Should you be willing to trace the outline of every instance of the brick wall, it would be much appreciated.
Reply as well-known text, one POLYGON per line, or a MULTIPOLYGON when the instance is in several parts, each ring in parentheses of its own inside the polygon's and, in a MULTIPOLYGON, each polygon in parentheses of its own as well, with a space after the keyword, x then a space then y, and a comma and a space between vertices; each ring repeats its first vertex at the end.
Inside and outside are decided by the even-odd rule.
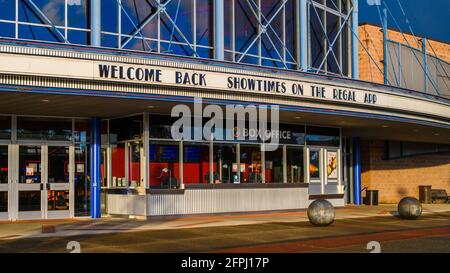
POLYGON ((362 157, 362 188, 367 187, 370 189, 379 190, 379 201, 382 203, 396 203, 402 198, 408 196, 419 197, 418 188, 419 185, 432 185, 432 188, 439 189, 446 189, 450 195, 450 153, 423 155, 391 160, 383 160, 385 145, 385 141, 378 141, 364 140, 361 147, 362 157))
MULTIPOLYGON (((374 60, 373 62, 367 53, 361 45, 359 48, 359 76, 361 80, 365 80, 382 84, 384 82, 383 75, 379 70, 375 64, 376 63, 381 70, 384 71, 383 58, 383 37, 382 28, 368 24, 360 25, 358 31, 360 40, 364 46, 370 53, 374 60)), ((436 54, 440 58, 450 63, 450 44, 448 44, 432 40, 428 40, 432 47, 427 42, 427 52, 432 55, 436 54)), ((399 43, 408 44, 400 32, 392 30, 388 30, 388 39, 399 43)), ((404 34, 410 46, 414 47, 420 50, 422 49, 421 38, 415 38, 412 35, 404 34)))

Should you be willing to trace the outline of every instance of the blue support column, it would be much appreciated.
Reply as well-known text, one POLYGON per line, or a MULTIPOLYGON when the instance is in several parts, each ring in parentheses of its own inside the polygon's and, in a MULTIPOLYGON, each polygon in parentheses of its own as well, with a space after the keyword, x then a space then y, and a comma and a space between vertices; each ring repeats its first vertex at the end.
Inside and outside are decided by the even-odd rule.
POLYGON ((360 138, 354 138, 353 141, 353 179, 354 183, 353 190, 354 190, 353 195, 353 204, 358 205, 362 205, 361 190, 361 151, 360 138))
POLYGON ((300 44, 299 42, 300 50, 300 67, 302 71, 307 71, 308 69, 308 27, 309 19, 307 15, 307 7, 308 1, 306 0, 299 0, 299 15, 300 13, 299 19, 300 23, 299 24, 300 29, 299 30, 300 44))
POLYGON ((101 120, 98 118, 91 118, 91 141, 90 152, 91 156, 90 161, 91 191, 90 210, 92 218, 101 218, 100 201, 101 179, 101 172, 100 174, 101 166, 101 120))
POLYGON ((214 35, 215 33, 215 44, 214 42, 215 49, 214 53, 216 61, 217 60, 224 60, 224 0, 214 0, 214 13, 215 19, 214 17, 215 30, 214 35))
POLYGON ((358 0, 352 0, 353 6, 353 11, 351 16, 352 24, 351 26, 352 30, 351 42, 352 46, 352 54, 351 58, 352 62, 352 78, 355 79, 359 79, 359 47, 358 26, 358 15, 359 11, 358 4, 358 0))
POLYGON ((101 45, 101 0, 91 0, 90 3, 90 20, 91 26, 90 24, 91 30, 90 36, 91 38, 91 45, 96 47, 100 47, 101 45))

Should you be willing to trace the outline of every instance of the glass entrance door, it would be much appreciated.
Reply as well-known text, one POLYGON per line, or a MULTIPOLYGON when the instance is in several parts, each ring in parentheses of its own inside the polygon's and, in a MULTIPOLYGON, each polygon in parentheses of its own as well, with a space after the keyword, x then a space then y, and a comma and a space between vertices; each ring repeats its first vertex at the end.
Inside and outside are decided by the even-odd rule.
POLYGON ((73 198, 70 193, 70 181, 73 181, 73 174, 71 160, 72 159, 70 155, 72 150, 70 146, 47 146, 47 160, 46 164, 47 178, 45 190, 46 204, 46 219, 63 218, 69 218, 70 214, 71 202, 73 205, 73 198))
POLYGON ((27 219, 45 219, 66 218, 73 217, 73 196, 72 192, 74 178, 73 171, 74 150, 72 146, 60 144, 56 145, 12 145, 11 149, 12 153, 10 161, 15 167, 13 172, 11 172, 12 178, 14 200, 11 210, 12 219, 24 220, 27 219))
POLYGON ((17 172, 18 170, 17 196, 18 206, 16 207, 17 211, 17 219, 23 220, 30 219, 42 219, 45 217, 43 209, 44 192, 42 168, 43 158, 41 145, 26 145, 18 147, 18 165, 17 172))

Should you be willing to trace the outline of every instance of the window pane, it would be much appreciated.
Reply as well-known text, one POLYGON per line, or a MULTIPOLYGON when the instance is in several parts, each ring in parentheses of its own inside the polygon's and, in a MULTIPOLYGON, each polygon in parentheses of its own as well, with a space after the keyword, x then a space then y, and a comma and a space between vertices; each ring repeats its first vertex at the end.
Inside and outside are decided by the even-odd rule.
POLYGON ((310 12, 310 36, 311 56, 310 65, 315 68, 319 68, 322 62, 325 55, 324 50, 324 45, 325 38, 324 33, 322 28, 323 22, 323 10, 322 10, 311 5, 310 12))
POLYGON ((47 192, 48 204, 48 210, 50 211, 65 210, 69 210, 69 191, 57 191, 51 190, 47 192))
MULTIPOLYGON (((19 38, 23 39, 36 40, 54 42, 63 42, 63 39, 58 36, 55 31, 49 27, 42 27, 26 25, 19 25, 19 38)), ((60 33, 64 33, 64 31, 60 30, 59 29, 60 33)))
POLYGON ((125 187, 127 186, 125 175, 125 145, 124 143, 120 143, 116 145, 112 145, 112 187, 125 187))
MULTIPOLYGON (((210 183, 210 176, 209 151, 209 143, 184 143, 183 148, 183 183, 188 184, 210 183)), ((213 182, 215 183, 219 182, 218 174, 215 167, 213 169, 213 182)))
POLYGON ((18 139, 25 139, 48 140, 53 140, 68 141, 72 140, 72 123, 71 119, 65 119, 43 118, 31 118, 19 117, 17 121, 17 131, 18 139))
POLYGON ((259 145, 250 145, 246 146, 242 144, 240 149, 241 155, 241 183, 262 183, 261 170, 261 153, 259 145))
POLYGON ((118 1, 105 0, 101 0, 101 27, 102 31, 108 32, 112 32, 117 33, 118 29, 118 1))
POLYGON ((174 188, 179 186, 179 144, 175 142, 154 142, 153 140, 150 144, 150 183, 151 187, 158 188, 174 188))
POLYGON ((19 191, 19 210, 20 212, 33 211, 41 211, 41 191, 19 191))
POLYGON ((0 192, 0 212, 7 212, 8 210, 8 192, 6 191, 2 192, 0 192))
POLYGON ((143 119, 142 114, 138 116, 128 117, 126 118, 114 119, 110 121, 110 139, 113 144, 118 141, 129 140, 137 139, 142 137, 143 125, 143 119))
POLYGON ((90 34, 89 32, 81 31, 68 30, 68 36, 67 38, 70 43, 82 45, 87 45, 89 40, 89 36, 90 34))
MULTIPOLYGON (((208 0, 196 0, 197 11, 196 11, 197 39, 197 45, 213 46, 213 8, 212 1, 208 0)), ((224 1, 227 2, 229 1, 224 1)))
POLYGON ((48 146, 48 183, 69 183, 69 147, 59 146, 48 146))
POLYGON ((304 164, 303 155, 303 149, 298 147, 287 147, 287 182, 290 183, 303 183, 304 181, 304 173, 303 168, 304 164))
MULTIPOLYGON (((257 27, 258 25, 255 16, 251 12, 248 5, 248 2, 243 0, 237 0, 235 3, 235 27, 236 25, 235 34, 235 45, 236 51, 243 52, 248 51, 246 52, 249 54, 257 54, 257 43, 253 43, 249 50, 246 49, 251 45, 257 34, 257 27)), ((252 63, 251 60, 246 60, 244 61, 252 63)))
POLYGON ((213 152, 214 154, 213 161, 214 159, 214 169, 218 174, 218 178, 221 183, 237 183, 238 181, 237 169, 236 160, 236 144, 214 144, 213 152))
MULTIPOLYGON (((234 1, 224 1, 224 45, 225 49, 231 50, 232 49, 232 45, 233 37, 232 38, 233 32, 232 27, 232 23, 234 19, 232 10, 234 1)), ((227 60, 231 60, 231 58, 227 58, 227 60)))
MULTIPOLYGON (((193 43, 193 22, 194 18, 193 5, 193 0, 186 1, 170 1, 167 7, 167 13, 161 13, 161 39, 163 40, 181 43, 193 43), (174 23, 176 26, 175 28, 174 23)), ((178 52, 182 54, 184 52, 178 52)))
MULTIPOLYGON (((147 18, 155 13, 157 5, 155 0, 123 0, 122 5, 123 9, 121 9, 122 26, 121 26, 123 34, 132 34, 136 26, 140 26, 143 21, 147 18)), ((138 35, 138 37, 142 37, 141 34, 145 37, 150 38, 157 38, 157 17, 149 22, 141 31, 138 35)), ((123 41, 127 39, 124 37, 123 41)))
MULTIPOLYGON (((67 1, 68 25, 69 27, 84 28, 88 28, 88 21, 87 23, 88 18, 86 14, 87 12, 87 5, 86 0, 79 0, 77 1, 67 1)), ((108 16, 109 19, 113 16, 108 16)))
POLYGON ((33 184, 34 183, 41 183, 41 168, 42 170, 41 161, 41 146, 20 146, 19 151, 19 183, 33 184))
POLYGON ((306 131, 307 129, 307 144, 309 145, 324 146, 332 146, 336 147, 340 146, 340 133, 339 129, 335 128, 317 127, 311 126, 307 126, 306 131))
MULTIPOLYGON (((64 16, 65 12, 65 1, 43 0, 38 1, 32 1, 40 10, 51 22, 53 25, 60 26, 64 26, 65 24, 64 16)), ((43 19, 39 18, 37 14, 32 7, 31 7, 24 1, 18 1, 19 5, 18 12, 19 10, 19 21, 26 22, 41 24, 47 24, 43 19)))
POLYGON ((334 40, 335 42, 327 58, 327 71, 333 73, 340 74, 340 56, 339 52, 340 50, 339 43, 339 39, 335 40, 338 35, 339 29, 339 17, 333 14, 329 13, 327 13, 327 33, 328 39, 331 44, 334 40))
POLYGON ((141 184, 141 166, 140 162, 141 156, 141 150, 142 146, 140 142, 136 143, 132 142, 134 143, 129 143, 128 149, 129 149, 128 155, 129 159, 128 158, 129 170, 129 178, 128 185, 131 187, 139 187, 141 184))
POLYGON ((75 199, 74 205, 75 207, 75 216, 86 216, 90 215, 90 178, 89 180, 90 173, 90 163, 89 146, 84 144, 76 145, 75 152, 75 195, 74 193, 75 199))
POLYGON ((4 23, 0 23, 0 37, 15 38, 15 26, 14 24, 4 23))
MULTIPOLYGON (((10 20, 14 21, 15 19, 15 1, 11 0, 0 0, 0 8, 1 6, 0 13, 0 19, 5 20, 10 20)), ((1 32, 1 28, 0 26, 0 30, 1 32)))
POLYGON ((0 146, 0 184, 7 184, 8 182, 8 147, 6 146, 0 146))
POLYGON ((266 151, 265 154, 265 169, 266 167, 265 174, 265 179, 266 183, 283 183, 283 147, 281 146, 280 145, 276 151, 266 151))
POLYGON ((5 116, 0 116, 0 139, 10 139, 11 137, 11 117, 5 116))

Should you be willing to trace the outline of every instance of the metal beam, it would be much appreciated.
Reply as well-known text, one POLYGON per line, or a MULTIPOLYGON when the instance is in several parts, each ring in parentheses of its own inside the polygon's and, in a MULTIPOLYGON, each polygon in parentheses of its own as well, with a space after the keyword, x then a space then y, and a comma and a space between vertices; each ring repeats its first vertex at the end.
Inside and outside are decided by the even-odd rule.
POLYGON ((358 26, 358 12, 359 14, 358 0, 352 0, 353 5, 352 20, 352 27, 351 25, 352 31, 352 57, 351 55, 352 63, 352 78, 355 79, 359 79, 359 50, 358 45, 359 47, 358 26))
POLYGON ((214 0, 214 34, 215 35, 214 46, 215 47, 214 56, 216 60, 224 60, 224 1, 222 0, 214 0))
POLYGON ((424 92, 427 93, 428 93, 428 70, 427 55, 427 51, 426 46, 427 40, 426 38, 422 38, 422 48, 423 54, 424 72, 424 92))
POLYGON ((299 50, 300 52, 300 61, 299 59, 301 70, 303 71, 307 71, 308 69, 308 35, 307 30, 309 19, 308 21, 307 10, 308 0, 299 0, 299 17, 300 23, 299 21, 300 46, 299 50))
POLYGON ((383 21, 382 25, 383 33, 383 51, 384 77, 384 84, 389 84, 388 73, 388 47, 388 37, 387 18, 387 8, 383 9, 383 21))
POLYGON ((101 45, 101 0, 91 0, 90 3, 90 11, 91 31, 90 35, 91 39, 91 45, 96 47, 100 47, 101 45))

